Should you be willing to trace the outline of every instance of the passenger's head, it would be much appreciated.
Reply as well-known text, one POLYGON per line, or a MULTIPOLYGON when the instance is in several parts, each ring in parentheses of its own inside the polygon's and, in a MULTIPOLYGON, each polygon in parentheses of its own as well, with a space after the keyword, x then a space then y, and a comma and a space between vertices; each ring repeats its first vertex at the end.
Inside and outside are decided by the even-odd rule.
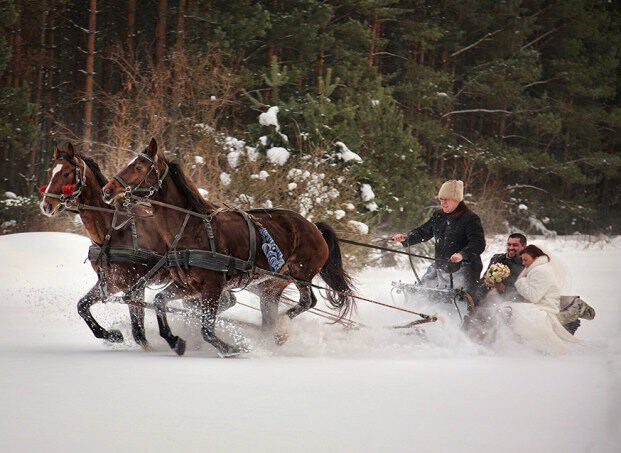
POLYGON ((507 242, 506 254, 508 258, 513 258, 519 255, 521 251, 525 248, 527 244, 527 240, 526 236, 520 233, 514 233, 509 235, 507 242))
POLYGON ((526 267, 530 266, 538 257, 543 256, 547 257, 549 262, 550 257, 545 253, 537 246, 531 244, 525 247, 520 253, 522 260, 523 265, 526 267))
POLYGON ((463 199, 463 182, 459 180, 447 180, 441 187, 437 196, 440 202, 443 212, 448 214, 454 211, 463 199))

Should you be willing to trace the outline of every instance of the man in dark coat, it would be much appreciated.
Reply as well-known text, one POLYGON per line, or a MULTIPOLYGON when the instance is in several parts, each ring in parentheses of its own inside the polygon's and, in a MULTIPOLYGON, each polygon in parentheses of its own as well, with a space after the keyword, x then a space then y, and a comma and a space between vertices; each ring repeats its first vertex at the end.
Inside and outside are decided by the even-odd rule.
MULTIPOLYGON (((520 252, 527 246, 527 237, 520 233, 514 233, 509 235, 507 241, 506 252, 493 255, 485 272, 494 264, 500 263, 509 267, 510 271, 509 277, 503 282, 494 286, 501 295, 502 293, 504 299, 510 301, 517 301, 521 299, 514 286, 516 280, 524 268, 520 255, 520 252)), ((475 298, 475 303, 479 304, 483 300, 487 293, 492 288, 488 288, 483 278, 482 278, 477 290, 475 298)))
POLYGON ((429 267, 422 279, 422 284, 429 287, 446 288, 450 287, 449 270, 453 272, 453 288, 461 288, 470 293, 474 288, 482 269, 482 262, 480 256, 485 248, 485 237, 479 216, 470 210, 463 200, 463 181, 450 180, 443 184, 438 194, 441 206, 440 210, 435 211, 430 219, 422 225, 413 229, 406 234, 401 233, 393 235, 392 239, 402 243, 405 247, 435 238, 435 258, 444 261, 437 261, 429 267))

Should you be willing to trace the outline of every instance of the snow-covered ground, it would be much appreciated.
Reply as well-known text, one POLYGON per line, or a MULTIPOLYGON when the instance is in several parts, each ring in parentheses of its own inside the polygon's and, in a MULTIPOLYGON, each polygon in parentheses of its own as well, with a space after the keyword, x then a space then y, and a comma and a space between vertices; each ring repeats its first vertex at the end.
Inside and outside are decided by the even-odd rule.
MULTIPOLYGON (((103 326, 121 328, 128 343, 112 346, 95 339, 77 314, 76 302, 96 280, 86 258, 87 238, 63 233, 27 233, 0 237, 0 408, 0 451, 367 451, 598 452, 618 451, 621 435, 621 322, 619 286, 621 240, 587 246, 584 242, 562 239, 539 241, 564 262, 570 274, 564 294, 580 294, 598 310, 594 321, 584 321, 578 333, 584 344, 562 358, 543 356, 522 345, 511 344, 491 350, 471 342, 459 330, 455 312, 448 307, 409 306, 420 311, 439 311, 443 321, 425 326, 425 338, 381 327, 414 319, 410 316, 359 302, 358 320, 377 327, 348 332, 305 313, 291 324, 289 341, 279 348, 250 327, 233 327, 244 331, 253 351, 237 359, 216 359, 213 349, 201 341, 197 327, 173 319, 172 329, 189 341, 185 357, 176 357, 158 335, 154 313, 147 312, 147 334, 153 349, 147 353, 132 343, 126 307, 111 304, 94 306, 93 313, 103 326)), ((404 269, 368 269, 356 275, 361 294, 390 303, 392 280, 412 281, 411 273, 404 269)), ((258 313, 238 305, 225 314, 229 318, 258 323, 258 313)), ((491 243, 486 256, 502 249, 502 242, 491 243)), ((255 297, 242 293, 239 299, 256 306, 255 297)))

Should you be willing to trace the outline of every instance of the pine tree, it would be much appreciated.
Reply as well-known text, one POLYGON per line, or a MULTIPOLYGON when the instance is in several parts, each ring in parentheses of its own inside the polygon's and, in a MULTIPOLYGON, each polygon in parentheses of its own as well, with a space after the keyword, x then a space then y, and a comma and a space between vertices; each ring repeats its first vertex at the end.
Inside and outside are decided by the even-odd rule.
MULTIPOLYGON (((32 186, 20 177, 19 173, 28 173, 22 169, 26 166, 28 153, 37 139, 37 132, 34 106, 29 101, 29 92, 27 87, 6 87, 0 88, 0 138, 0 149, 3 165, 2 180, 0 180, 0 187, 17 192, 29 194, 32 186)), ((5 30, 13 24, 16 19, 16 13, 13 2, 9 1, 0 5, 0 30, 5 30)), ((0 76, 4 73, 10 60, 11 52, 7 44, 4 32, 0 36, 0 76)))

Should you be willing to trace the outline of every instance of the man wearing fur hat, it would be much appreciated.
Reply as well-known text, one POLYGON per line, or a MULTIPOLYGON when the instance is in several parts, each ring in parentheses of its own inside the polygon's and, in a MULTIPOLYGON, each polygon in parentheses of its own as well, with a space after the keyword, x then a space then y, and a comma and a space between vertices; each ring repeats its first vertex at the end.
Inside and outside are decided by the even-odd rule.
POLYGON ((485 248, 485 237, 479 216, 470 210, 463 200, 463 182, 459 180, 449 180, 442 185, 437 196, 440 202, 441 209, 435 211, 429 220, 422 225, 406 233, 400 233, 393 235, 392 239, 406 247, 435 238, 435 258, 444 261, 437 261, 429 267, 422 279, 422 284, 427 287, 448 288, 450 284, 449 275, 449 265, 453 273, 453 288, 461 288, 470 293, 474 288, 482 270, 481 254, 485 248))

